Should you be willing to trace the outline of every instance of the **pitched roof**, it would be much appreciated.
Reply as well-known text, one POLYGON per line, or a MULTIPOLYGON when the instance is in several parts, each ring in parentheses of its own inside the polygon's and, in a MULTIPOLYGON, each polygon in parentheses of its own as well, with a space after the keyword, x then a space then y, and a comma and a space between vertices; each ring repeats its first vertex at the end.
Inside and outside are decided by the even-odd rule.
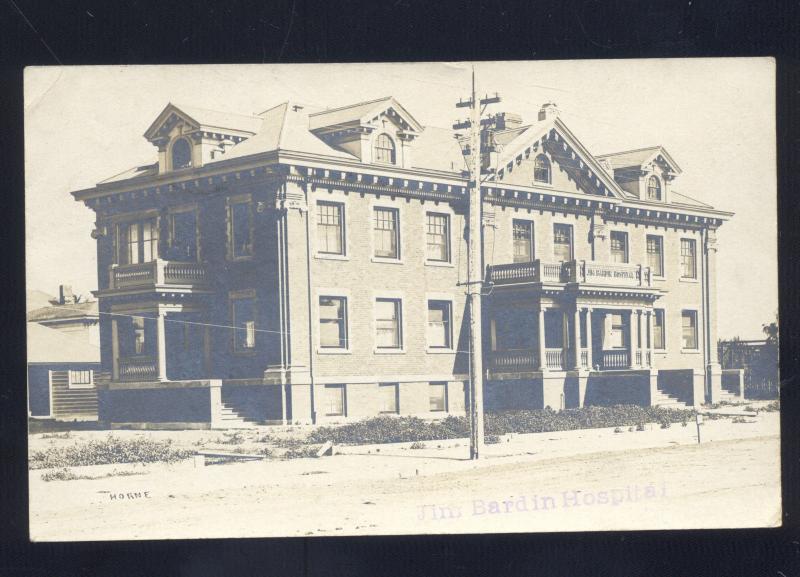
POLYGON ((332 109, 323 110, 309 114, 309 129, 313 131, 323 128, 370 121, 373 117, 390 108, 394 108, 407 123, 417 132, 421 132, 424 128, 413 117, 395 98, 390 96, 332 109))
POLYGON ((672 198, 672 203, 676 204, 680 204, 698 207, 707 208, 713 208, 713 206, 709 204, 705 203, 687 195, 671 190, 670 194, 672 198))
POLYGON ((32 310, 51 305, 51 300, 55 300, 55 297, 37 289, 28 289, 26 292, 26 311, 32 311, 32 310))
POLYGON ((85 362, 100 363, 100 347, 91 344, 81 338, 30 321, 27 325, 27 363, 48 363, 85 362))
POLYGON ((677 164, 661 145, 654 146, 631 150, 600 155, 596 157, 599 160, 607 160, 613 169, 632 167, 638 167, 648 163, 654 159, 660 156, 670 165, 675 172, 679 173, 682 171, 677 164))
POLYGON ((159 130, 172 114, 177 114, 184 117, 198 127, 223 131, 228 130, 253 134, 258 130, 261 120, 257 116, 240 114, 183 105, 169 103, 162 111, 143 134, 149 140, 155 137, 159 130))
POLYGON ((29 311, 27 315, 27 320, 38 322, 50 320, 60 320, 74 318, 98 318, 98 306, 96 301, 91 302, 59 305, 46 306, 29 311))

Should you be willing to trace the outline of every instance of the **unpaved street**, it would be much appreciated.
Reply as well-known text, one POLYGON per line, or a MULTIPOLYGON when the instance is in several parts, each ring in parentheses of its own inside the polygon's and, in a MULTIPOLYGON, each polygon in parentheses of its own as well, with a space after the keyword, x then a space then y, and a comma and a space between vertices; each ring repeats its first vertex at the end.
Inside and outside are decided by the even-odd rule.
MULTIPOLYGON (((387 446, 350 448, 349 453, 315 459, 277 460, 195 467, 193 463, 128 467, 139 475, 83 480, 42 482, 39 471, 31 471, 31 528, 35 540, 156 539, 205 537, 480 532, 561 531, 772 526, 780 523, 779 415, 762 413, 752 423, 736 424, 729 420, 707 421, 702 428, 703 443, 698 446, 693 426, 616 434, 609 429, 521 435, 503 444, 489 446, 487 458, 478 464, 465 460, 466 447, 431 443, 421 450, 387 446)), ((79 468, 108 471, 112 466, 79 468)))

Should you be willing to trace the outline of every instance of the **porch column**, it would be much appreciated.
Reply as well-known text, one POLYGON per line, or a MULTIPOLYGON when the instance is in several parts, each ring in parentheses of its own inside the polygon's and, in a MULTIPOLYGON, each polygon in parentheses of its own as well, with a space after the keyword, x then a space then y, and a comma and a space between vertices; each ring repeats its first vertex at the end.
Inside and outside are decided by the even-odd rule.
POLYGON ((539 369, 546 369, 545 348, 545 309, 540 305, 538 313, 538 349, 539 369))
POLYGON ((642 319, 643 311, 637 308, 634 312, 636 321, 634 329, 635 333, 635 339, 637 347, 637 351, 639 356, 639 361, 635 363, 637 368, 645 367, 644 350, 644 342, 642 330, 642 319))
POLYGON ((573 369, 580 369, 580 308, 576 305, 572 321, 572 348, 574 352, 573 361, 574 359, 573 369))
POLYGON ((629 356, 629 360, 628 364, 629 368, 633 368, 635 365, 635 356, 637 345, 635 338, 636 336, 634 332, 634 323, 636 312, 634 309, 630 309, 628 326, 629 356))
POLYGON ((588 369, 592 371, 593 365, 593 360, 592 356, 593 348, 592 323, 592 316, 593 308, 586 308, 586 326, 587 358, 588 369))
POLYGON ((156 360, 157 368, 157 379, 160 381, 168 381, 167 376, 166 343, 165 318, 165 313, 159 310, 156 317, 156 352, 157 356, 156 360))
POLYGON ((649 362, 648 366, 652 369, 653 363, 653 353, 654 345, 653 341, 654 337, 654 311, 651 309, 647 314, 647 343, 649 362))
POLYGON ((119 380, 119 351, 118 328, 118 322, 116 318, 112 318, 111 323, 111 343, 112 365, 112 380, 116 381, 119 380))

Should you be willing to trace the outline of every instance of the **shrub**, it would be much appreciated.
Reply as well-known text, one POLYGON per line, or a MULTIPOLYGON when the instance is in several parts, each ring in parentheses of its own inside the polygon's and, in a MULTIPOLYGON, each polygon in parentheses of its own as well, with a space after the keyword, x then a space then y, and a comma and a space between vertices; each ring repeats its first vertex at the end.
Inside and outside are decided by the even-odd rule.
POLYGON ((223 433, 223 438, 218 438, 217 443, 223 444, 227 444, 238 445, 244 443, 246 439, 244 435, 241 431, 236 431, 232 433, 223 433))
POLYGON ((643 422, 639 422, 636 426, 636 431, 645 431, 645 423, 643 422))
POLYGON ((72 470, 66 467, 64 467, 53 471, 44 473, 41 475, 41 479, 46 482, 56 481, 57 480, 62 481, 73 480, 79 478, 72 470))
POLYGON ((781 401, 777 400, 771 402, 762 409, 764 411, 768 412, 772 412, 779 411, 780 409, 780 402, 781 401))
POLYGON ((417 441, 416 441, 411 444, 409 448, 415 450, 419 449, 423 449, 426 447, 425 443, 417 441))
POLYGON ((496 444, 500 443, 500 437, 494 434, 484 435, 484 443, 487 444, 496 444))
POLYGON ((622 433, 622 429, 620 427, 616 427, 614 430, 614 433, 622 433))
POLYGON ((71 433, 68 431, 61 433, 45 433, 40 436, 40 439, 67 439, 71 438, 71 433))
POLYGON ((283 456, 285 459, 306 458, 316 458, 319 447, 315 447, 310 445, 307 445, 297 449, 290 449, 285 452, 283 456))
POLYGON ((134 463, 173 462, 187 458, 192 455, 192 451, 174 448, 171 440, 159 441, 144 437, 139 437, 131 439, 122 439, 109 434, 106 438, 101 440, 93 439, 85 442, 63 447, 50 447, 45 450, 32 452, 29 459, 29 469, 39 469, 121 463, 134 463))
POLYGON ((741 424, 748 423, 748 422, 745 418, 741 416, 736 416, 738 417, 733 418, 732 422, 736 424, 741 424))

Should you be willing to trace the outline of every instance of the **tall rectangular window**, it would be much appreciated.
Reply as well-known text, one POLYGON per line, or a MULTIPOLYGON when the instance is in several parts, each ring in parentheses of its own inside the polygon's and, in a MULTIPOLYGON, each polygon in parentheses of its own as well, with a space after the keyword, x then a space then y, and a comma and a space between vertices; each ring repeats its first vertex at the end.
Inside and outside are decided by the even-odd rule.
POLYGON ((168 258, 172 260, 185 261, 192 262, 197 260, 197 218, 195 210, 189 210, 174 213, 170 215, 170 248, 168 258))
POLYGON ((628 233, 621 231, 611 231, 610 234, 611 262, 618 263, 628 263, 628 233))
POLYGON ((447 382, 429 382, 429 410, 432 412, 442 412, 447 410, 447 382))
POLYGON ((399 216, 398 210, 393 208, 381 208, 374 208, 374 223, 373 227, 374 249, 374 256, 382 258, 395 259, 400 259, 399 216))
POLYGON ((611 349, 623 348, 626 346, 625 329, 625 325, 623 315, 619 313, 609 313, 606 318, 608 330, 608 337, 606 342, 604 342, 604 348, 611 349))
POLYGON ((663 276, 663 237, 655 235, 647 235, 646 241, 647 261, 653 275, 658 276, 663 276))
POLYGON ((251 202, 248 200, 239 200, 237 201, 231 201, 228 207, 229 231, 229 256, 234 259, 251 257, 253 253, 253 230, 251 202))
POLYGON ((682 348, 687 349, 698 349, 697 328, 697 311, 685 310, 682 313, 682 348))
POLYGON ((427 340, 429 348, 451 348, 452 344, 451 329, 451 302, 442 300, 428 300, 428 319, 427 340))
POLYGON ((557 261, 567 261, 572 260, 573 250, 573 244, 572 225, 557 223, 553 227, 554 235, 553 241, 554 251, 554 256, 557 261))
POLYGON ((398 413, 398 383, 380 383, 379 386, 380 412, 383 413, 398 413))
POLYGON ((694 279, 697 277, 696 268, 696 243, 694 239, 687 239, 683 238, 681 241, 681 278, 687 278, 694 279))
POLYGON ((402 347, 401 314, 401 301, 398 299, 377 299, 375 305, 376 331, 376 347, 382 349, 398 349, 402 347))
POLYGON ((665 329, 665 313, 664 309, 653 309, 654 316, 653 319, 653 348, 662 350, 666 348, 665 329))
POLYGON ((445 262, 450 262, 450 250, 449 215, 436 213, 426 213, 426 228, 427 258, 430 261, 445 262))
POLYGON ((514 219, 512 224, 513 228, 513 262, 531 262, 534 258, 534 240, 533 227, 534 225, 532 221, 514 219))
POLYGON ((341 384, 325 384, 325 390, 324 400, 325 414, 328 416, 344 416, 346 403, 345 394, 345 385, 341 384))
POLYGON ((341 203, 323 202, 317 202, 317 244, 319 253, 338 255, 344 255, 344 207, 341 203))
POLYGON ((231 300, 231 308, 233 332, 233 343, 234 351, 239 352, 246 352, 254 350, 256 345, 256 309, 254 297, 236 297, 231 300))
POLYGON ((150 262, 158 258, 158 228, 156 218, 151 218, 143 221, 123 224, 118 226, 118 264, 134 264, 150 262))
POLYGON ((319 296, 319 303, 320 341, 320 347, 325 348, 345 349, 348 347, 347 338, 347 299, 343 297, 319 296))

